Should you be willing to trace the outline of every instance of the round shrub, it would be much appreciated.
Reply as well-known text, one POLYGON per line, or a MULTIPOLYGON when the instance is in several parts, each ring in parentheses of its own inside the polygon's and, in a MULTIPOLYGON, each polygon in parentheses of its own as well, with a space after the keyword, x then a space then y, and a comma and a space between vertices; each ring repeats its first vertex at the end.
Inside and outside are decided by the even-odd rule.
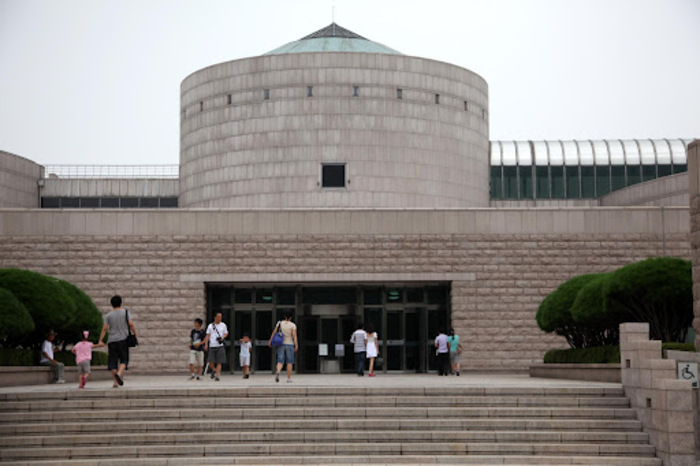
POLYGON ((35 327, 33 319, 23 304, 7 289, 0 288, 0 342, 6 343, 9 341, 19 342, 27 335, 34 331, 35 327))
POLYGON ((691 262, 683 259, 667 257, 663 258, 651 258, 622 267, 612 274, 604 289, 606 311, 617 316, 627 316, 627 321, 648 322, 650 326, 650 338, 665 342, 684 342, 693 319, 692 269, 691 262))
POLYGON ((49 329, 53 329, 59 333, 64 330, 75 310, 75 305, 68 295, 58 283, 56 279, 32 271, 20 269, 0 269, 0 287, 9 290, 25 307, 33 319, 35 326, 35 330, 28 340, 28 345, 39 346, 44 339, 44 335, 49 329))
POLYGON ((67 343, 75 343, 82 340, 82 332, 86 330, 90 331, 91 341, 96 342, 102 327, 103 321, 102 315, 94 303, 89 296, 76 286, 64 280, 57 280, 58 284, 71 299, 75 306, 75 312, 71 315, 71 319, 60 334, 60 341, 67 343))
POLYGON ((585 335, 586 329, 582 327, 574 321, 571 312, 572 305, 580 289, 599 275, 597 274, 588 274, 574 277, 563 283, 543 300, 539 307, 536 315, 536 319, 539 327, 546 332, 550 333, 552 332, 565 337, 567 341, 572 348, 579 348, 584 346, 586 340, 585 335))
POLYGON ((628 320, 624 318, 625 314, 619 314, 606 310, 604 289, 611 275, 606 272, 595 276, 579 290, 571 307, 572 318, 581 326, 587 329, 585 347, 593 347, 609 345, 615 345, 619 343, 619 324, 628 320))

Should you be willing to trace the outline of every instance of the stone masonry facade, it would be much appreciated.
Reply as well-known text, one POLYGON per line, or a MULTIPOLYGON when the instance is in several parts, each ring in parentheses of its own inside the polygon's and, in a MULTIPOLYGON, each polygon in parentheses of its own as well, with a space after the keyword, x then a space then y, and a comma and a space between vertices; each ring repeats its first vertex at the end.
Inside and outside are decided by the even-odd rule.
POLYGON ((691 251, 692 257, 693 271, 694 321, 693 326, 696 333, 695 342, 697 348, 700 348, 700 140, 696 140, 688 146, 688 165, 689 187, 691 251))
POLYGON ((205 282, 289 283, 332 282, 339 279, 366 283, 376 281, 390 283, 431 279, 451 283, 452 324, 465 343, 464 371, 525 371, 531 363, 540 362, 547 349, 566 346, 563 339, 540 332, 534 317, 541 300, 563 281, 577 274, 607 271, 650 256, 690 257, 688 234, 682 230, 687 222, 687 209, 640 208, 629 215, 622 209, 578 209, 545 211, 533 224, 519 211, 341 211, 262 212, 258 211, 174 212, 62 212, 30 211, 0 212, 0 267, 23 267, 71 281, 86 291, 105 314, 109 309, 109 298, 114 294, 122 295, 135 317, 141 343, 133 355, 133 371, 178 372, 184 368, 187 358, 187 335, 193 318, 205 316, 205 282), (551 233, 553 221, 562 232, 551 233), (259 234, 241 231, 258 228, 259 234), (98 234, 109 229, 114 234, 98 234))

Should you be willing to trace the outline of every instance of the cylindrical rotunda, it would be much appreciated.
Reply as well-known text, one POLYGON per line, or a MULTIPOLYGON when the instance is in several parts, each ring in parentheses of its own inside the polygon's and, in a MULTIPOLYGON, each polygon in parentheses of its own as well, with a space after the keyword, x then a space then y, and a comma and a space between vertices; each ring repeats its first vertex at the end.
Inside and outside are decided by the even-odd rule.
POLYGON ((489 206, 489 170, 488 93, 486 80, 469 70, 438 61, 406 56, 333 24, 320 31, 261 56, 222 63, 195 72, 183 81, 181 93, 181 138, 180 207, 243 207, 247 208, 354 207, 358 208, 483 207, 489 206))

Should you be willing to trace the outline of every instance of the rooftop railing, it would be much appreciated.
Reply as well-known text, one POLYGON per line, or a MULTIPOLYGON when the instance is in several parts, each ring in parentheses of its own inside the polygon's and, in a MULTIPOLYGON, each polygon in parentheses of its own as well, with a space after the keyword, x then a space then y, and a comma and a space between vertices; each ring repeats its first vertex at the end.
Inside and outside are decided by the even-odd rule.
POLYGON ((45 165, 45 178, 80 179, 142 179, 146 178, 151 179, 179 179, 179 165, 173 164, 171 165, 45 165))

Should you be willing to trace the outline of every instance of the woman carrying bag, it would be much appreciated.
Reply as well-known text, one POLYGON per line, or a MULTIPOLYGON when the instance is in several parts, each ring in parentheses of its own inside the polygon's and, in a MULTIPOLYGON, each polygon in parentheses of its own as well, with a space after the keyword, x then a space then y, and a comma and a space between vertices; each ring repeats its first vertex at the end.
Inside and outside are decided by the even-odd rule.
POLYGON ((297 327, 291 320, 292 316, 291 310, 284 313, 285 320, 278 322, 273 331, 269 341, 268 346, 277 348, 277 363, 275 381, 279 383, 279 376, 285 361, 287 365, 287 382, 291 383, 292 368, 294 363, 294 353, 298 350, 297 327), (280 332, 282 336, 277 335, 280 332))

